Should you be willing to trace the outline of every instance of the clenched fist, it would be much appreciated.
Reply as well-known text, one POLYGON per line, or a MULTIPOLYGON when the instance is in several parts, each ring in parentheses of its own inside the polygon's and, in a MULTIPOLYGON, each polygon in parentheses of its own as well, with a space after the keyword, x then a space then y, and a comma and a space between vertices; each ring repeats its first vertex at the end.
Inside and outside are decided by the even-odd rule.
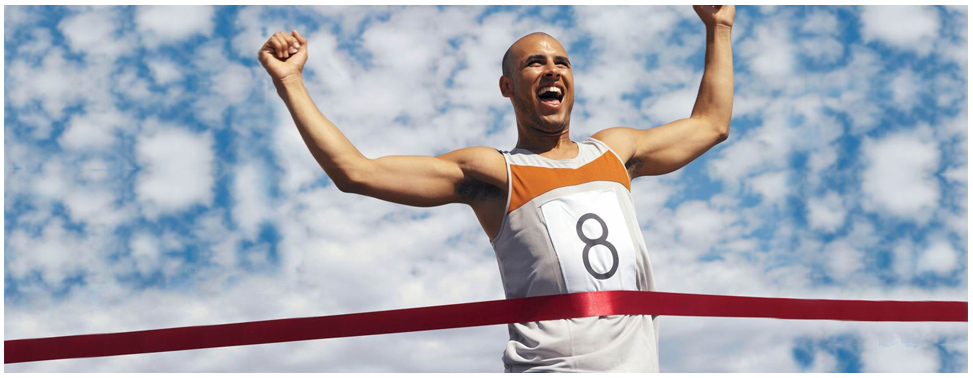
POLYGON ((694 5, 693 8, 707 28, 718 26, 732 27, 735 14, 735 6, 731 5, 694 5))
POLYGON ((275 82, 280 82, 290 78, 300 78, 305 63, 307 59, 307 40, 300 35, 296 30, 292 30, 292 35, 282 31, 276 33, 263 45, 258 53, 258 59, 271 77, 275 82))

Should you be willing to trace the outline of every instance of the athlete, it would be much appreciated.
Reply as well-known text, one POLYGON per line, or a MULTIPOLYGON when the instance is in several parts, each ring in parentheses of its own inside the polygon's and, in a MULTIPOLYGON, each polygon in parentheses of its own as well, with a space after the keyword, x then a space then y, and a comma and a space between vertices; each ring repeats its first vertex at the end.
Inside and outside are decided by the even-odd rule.
MULTIPOLYGON (((507 298, 513 298, 607 290, 655 290, 648 253, 634 212, 630 181, 641 176, 665 174, 677 170, 728 137, 733 93, 731 30, 735 12, 734 6, 693 6, 706 28, 705 69, 691 117, 650 129, 615 127, 598 132, 583 142, 570 140, 570 116, 574 101, 573 67, 565 49, 553 36, 534 32, 516 41, 503 56, 499 90, 511 102, 516 115, 518 139, 514 150, 501 151, 488 147, 467 147, 438 156, 390 156, 373 159, 363 156, 315 106, 302 82, 302 70, 307 58, 307 40, 296 31, 275 33, 259 50, 259 60, 273 80, 278 93, 287 106, 312 155, 340 190, 407 205, 428 207, 460 202, 470 205, 495 249, 507 298)), ((502 356, 506 372, 658 372, 658 320, 650 316, 623 316, 619 315, 509 324, 510 339, 502 356)))

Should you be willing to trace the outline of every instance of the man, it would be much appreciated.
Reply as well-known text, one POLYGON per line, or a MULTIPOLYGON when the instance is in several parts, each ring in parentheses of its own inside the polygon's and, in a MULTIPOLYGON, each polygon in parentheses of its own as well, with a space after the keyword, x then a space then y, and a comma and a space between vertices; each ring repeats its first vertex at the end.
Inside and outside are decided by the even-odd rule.
MULTIPOLYGON (((277 32, 259 51, 259 59, 270 75, 313 156, 340 190, 413 206, 435 206, 458 202, 471 206, 496 251, 507 298, 512 298, 606 290, 655 290, 648 253, 635 216, 629 181, 640 176, 665 174, 677 170, 728 137, 732 106, 733 76, 730 37, 735 10, 733 6, 693 6, 706 28, 705 70, 691 117, 647 130, 620 127, 605 129, 580 144, 569 138, 570 115, 574 100, 574 85, 569 56, 558 41, 545 33, 532 33, 515 42, 504 55, 499 85, 502 96, 510 98, 517 119, 518 139, 515 149, 505 153, 488 147, 466 147, 437 157, 391 156, 374 159, 366 158, 317 110, 302 83, 301 72, 307 57, 307 42, 296 30, 291 33, 277 32)), ((508 325, 511 338, 503 355, 506 372, 583 372, 587 371, 658 372, 658 320, 647 316, 605 316, 508 325)))

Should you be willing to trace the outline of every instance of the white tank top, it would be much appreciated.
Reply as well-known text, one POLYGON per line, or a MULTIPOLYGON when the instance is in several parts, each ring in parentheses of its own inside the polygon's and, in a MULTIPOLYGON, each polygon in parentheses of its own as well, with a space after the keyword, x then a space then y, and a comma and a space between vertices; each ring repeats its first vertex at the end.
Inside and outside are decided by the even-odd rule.
MULTIPOLYGON (((650 291, 655 289, 649 257, 635 214, 628 175, 621 159, 601 141, 590 138, 578 144, 579 154, 574 159, 554 160, 520 149, 504 152, 508 173, 508 195, 506 212, 500 231, 492 243, 497 256, 506 297, 516 298, 606 290, 633 290, 650 291)), ((618 315, 508 324, 510 339, 502 357, 506 372, 658 372, 658 320, 650 316, 624 316, 618 315)))

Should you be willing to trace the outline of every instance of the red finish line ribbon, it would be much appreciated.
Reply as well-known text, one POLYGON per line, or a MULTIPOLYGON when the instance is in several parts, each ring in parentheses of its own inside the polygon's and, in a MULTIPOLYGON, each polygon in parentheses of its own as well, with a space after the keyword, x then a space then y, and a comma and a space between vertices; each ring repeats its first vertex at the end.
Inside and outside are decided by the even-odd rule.
POLYGON ((382 311, 306 318, 297 318, 116 333, 81 335, 4 341, 5 364, 36 361, 135 354, 346 337, 432 330, 608 315, 648 315, 842 320, 847 321, 909 321, 968 322, 968 302, 924 301, 881 301, 768 298, 633 291, 601 291, 382 311))

